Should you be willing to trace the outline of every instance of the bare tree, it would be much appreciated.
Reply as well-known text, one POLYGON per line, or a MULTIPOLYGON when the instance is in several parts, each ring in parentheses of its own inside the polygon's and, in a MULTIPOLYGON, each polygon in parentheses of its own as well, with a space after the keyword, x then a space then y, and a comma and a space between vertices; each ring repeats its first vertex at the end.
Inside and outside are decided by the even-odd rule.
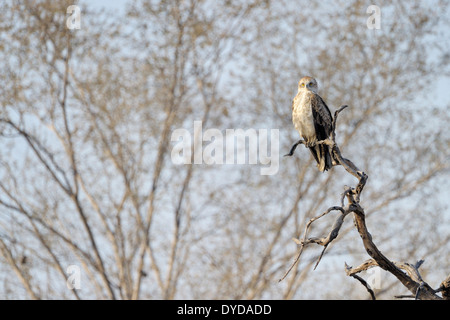
MULTIPOLYGON (((447 156, 435 149, 448 144, 448 139, 438 127, 449 119, 443 110, 448 106, 419 108, 413 79, 433 78, 441 72, 430 70, 449 66, 440 64, 440 58, 432 62, 415 54, 432 48, 428 40, 417 35, 440 30, 437 20, 424 19, 425 23, 411 23, 415 16, 440 16, 432 7, 412 6, 417 12, 410 15, 404 7, 383 5, 382 32, 364 28, 366 6, 357 1, 337 9, 323 4, 316 8, 303 8, 302 15, 289 15, 294 10, 286 4, 286 14, 273 15, 273 23, 261 24, 258 36, 271 43, 254 54, 254 81, 245 88, 245 92, 254 92, 254 104, 263 110, 258 120, 267 121, 264 117, 271 111, 279 116, 279 127, 292 127, 289 107, 295 92, 295 84, 289 94, 286 89, 286 83, 296 83, 302 75, 311 75, 319 79, 319 92, 331 107, 345 103, 353 106, 342 115, 337 137, 340 146, 351 159, 371 175, 371 187, 365 191, 366 211, 377 216, 376 229, 382 236, 386 254, 406 261, 428 256, 426 250, 437 259, 432 265, 447 266, 446 262, 438 257, 440 252, 445 255, 448 232, 437 226, 435 221, 447 221, 448 215, 443 199, 430 203, 427 197, 437 191, 435 181, 443 182, 448 173, 447 156), (433 129, 419 119, 428 119, 437 126, 433 129), (436 234, 437 229, 440 236, 427 240, 427 234, 436 234), (395 15, 398 20, 387 20, 387 13, 395 15), (432 113, 441 115, 443 122, 435 117, 427 118, 432 113), (411 147, 410 139, 423 141, 411 147), (269 41, 271 33, 277 35, 273 42, 269 41), (415 241, 420 238, 422 250, 415 241), (405 243, 399 251, 398 243, 405 243), (427 231, 418 229, 427 225, 427 231), (397 31, 403 38, 395 37, 397 31)), ((286 165, 280 173, 285 179, 267 187, 275 194, 280 193, 278 198, 280 217, 278 227, 285 236, 295 226, 291 233, 295 237, 302 233, 309 220, 339 200, 335 190, 341 190, 343 184, 352 184, 338 167, 325 175, 310 169, 314 167, 310 157, 299 154, 300 159, 282 160, 286 165)), ((307 290, 318 284, 328 282, 323 280, 342 271, 342 265, 331 262, 311 272, 319 254, 305 251, 301 262, 284 282, 284 297, 307 296, 350 297, 356 293, 341 288, 328 295, 318 290, 307 290)), ((362 257, 364 253, 355 247, 357 241, 351 233, 352 228, 344 225, 343 242, 326 250, 328 255, 337 255, 348 262, 347 254, 352 253, 356 257, 362 257)), ((264 264, 272 260, 291 262, 284 254, 282 242, 275 233, 274 245, 269 247, 264 264)), ((435 281, 441 281, 448 273, 448 267, 438 267, 435 273, 440 275, 435 281)), ((286 153, 297 138, 286 134, 286 153)), ((273 267, 279 264, 268 264, 266 273, 285 273, 273 267)), ((331 219, 325 229, 312 230, 319 234, 327 234, 333 222, 331 219)), ((264 203, 254 212, 266 212, 264 203)), ((388 298, 385 291, 377 295, 388 298)), ((270 282, 271 277, 259 279, 270 282)), ((255 263, 253 258, 248 264, 255 263)), ((386 282, 395 282, 387 278, 386 282)))

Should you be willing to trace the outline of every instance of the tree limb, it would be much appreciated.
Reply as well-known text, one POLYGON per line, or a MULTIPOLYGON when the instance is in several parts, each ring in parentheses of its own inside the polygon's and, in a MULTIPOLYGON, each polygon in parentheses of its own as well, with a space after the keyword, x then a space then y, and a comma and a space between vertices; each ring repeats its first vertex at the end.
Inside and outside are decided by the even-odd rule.
MULTIPOLYGON (((347 104, 338 109, 335 113, 332 125, 332 132, 329 138, 315 143, 318 144, 328 144, 331 148, 333 161, 333 165, 342 165, 346 171, 358 179, 358 183, 355 188, 347 187, 341 197, 341 206, 335 206, 328 208, 325 212, 309 221, 306 226, 303 236, 301 240, 293 239, 300 247, 296 257, 293 263, 284 275, 279 281, 284 280, 294 266, 299 262, 301 255, 305 246, 313 243, 325 246, 314 268, 315 269, 320 261, 328 245, 337 237, 344 219, 349 213, 353 213, 354 220, 354 224, 361 238, 366 251, 372 259, 368 260, 358 267, 354 268, 346 266, 346 274, 356 279, 367 289, 370 294, 372 299, 375 299, 375 294, 364 279, 357 275, 358 272, 364 271, 374 266, 378 266, 394 275, 413 295, 408 297, 431 300, 442 299, 449 299, 450 293, 450 276, 443 281, 439 289, 433 290, 422 278, 418 269, 423 264, 423 260, 420 260, 415 264, 393 262, 383 255, 372 240, 372 237, 367 228, 365 220, 365 213, 363 208, 360 204, 360 196, 369 177, 362 171, 350 160, 343 157, 335 141, 335 137, 336 121, 339 113, 347 107, 347 104), (312 223, 329 213, 338 210, 342 212, 335 221, 328 235, 321 238, 310 238, 306 239, 308 232, 312 223), (435 294, 442 291, 442 298, 435 294), (347 199, 347 205, 345 205, 345 199, 347 199)), ((304 140, 299 140, 292 147, 290 151, 286 156, 292 156, 296 148, 300 144, 304 144, 304 140)))

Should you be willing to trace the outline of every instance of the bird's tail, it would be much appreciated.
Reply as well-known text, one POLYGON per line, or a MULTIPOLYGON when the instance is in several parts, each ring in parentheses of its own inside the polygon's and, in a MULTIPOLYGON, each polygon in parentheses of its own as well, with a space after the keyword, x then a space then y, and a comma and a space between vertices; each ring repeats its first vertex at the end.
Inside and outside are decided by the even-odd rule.
POLYGON ((333 164, 332 165, 331 151, 328 145, 319 144, 311 148, 309 148, 315 159, 316 160, 318 169, 322 172, 326 171, 332 168, 333 164))

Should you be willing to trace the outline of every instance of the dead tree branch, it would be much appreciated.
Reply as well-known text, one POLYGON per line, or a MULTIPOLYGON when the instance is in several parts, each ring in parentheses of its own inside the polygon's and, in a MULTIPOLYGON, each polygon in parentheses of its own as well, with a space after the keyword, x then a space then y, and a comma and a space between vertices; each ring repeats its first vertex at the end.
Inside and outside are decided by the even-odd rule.
MULTIPOLYGON (((314 243, 324 247, 314 267, 314 270, 320 261, 327 247, 338 235, 345 218, 349 214, 353 212, 354 224, 361 238, 366 251, 372 259, 368 260, 361 265, 355 268, 346 265, 346 274, 358 280, 367 289, 370 294, 372 299, 376 299, 375 294, 364 279, 356 274, 371 268, 377 266, 394 275, 413 295, 399 297, 411 297, 417 299, 433 300, 442 299, 450 299, 450 276, 445 279, 437 290, 432 289, 422 278, 419 272, 419 268, 423 264, 424 260, 420 260, 415 264, 393 262, 384 256, 372 240, 372 237, 367 228, 365 220, 366 215, 363 208, 360 204, 360 197, 368 178, 368 176, 362 171, 350 160, 343 157, 340 150, 335 141, 335 133, 337 117, 341 111, 349 106, 345 105, 335 111, 332 127, 332 132, 329 138, 318 142, 315 144, 326 144, 331 147, 332 153, 333 165, 342 165, 346 171, 354 176, 358 179, 358 183, 355 188, 349 187, 345 190, 341 197, 341 205, 331 207, 318 216, 311 219, 306 225, 302 239, 293 239, 300 247, 294 261, 283 276, 279 281, 285 279, 292 269, 299 261, 305 247, 310 244, 314 243), (341 211, 327 236, 320 238, 307 238, 308 233, 313 222, 314 222, 333 211, 341 211), (438 296, 436 292, 442 292, 442 297, 438 296), (344 203, 347 198, 347 204, 344 203)), ((284 156, 292 156, 296 148, 299 144, 304 144, 304 140, 299 140, 292 146, 290 152, 284 156)))
MULTIPOLYGON (((358 280, 367 290, 371 296, 371 297, 372 300, 376 300, 375 294, 373 290, 372 289, 364 279, 356 274, 358 271, 357 272, 351 267, 350 267, 346 264, 345 263, 346 271, 347 275, 352 277, 358 280)), ((366 267, 368 268, 372 267, 370 266, 366 267)), ((364 263, 365 264, 368 262, 364 263)))

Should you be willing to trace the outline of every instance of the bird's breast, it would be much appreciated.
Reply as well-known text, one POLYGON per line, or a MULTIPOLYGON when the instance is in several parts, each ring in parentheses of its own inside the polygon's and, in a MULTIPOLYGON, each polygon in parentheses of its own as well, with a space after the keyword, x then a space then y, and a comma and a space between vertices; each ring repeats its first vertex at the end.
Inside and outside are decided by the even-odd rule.
POLYGON ((304 139, 311 140, 311 139, 315 140, 316 135, 313 116, 312 112, 311 99, 311 95, 307 93, 303 94, 298 94, 294 99, 294 104, 293 113, 292 117, 293 123, 296 129, 304 139))

